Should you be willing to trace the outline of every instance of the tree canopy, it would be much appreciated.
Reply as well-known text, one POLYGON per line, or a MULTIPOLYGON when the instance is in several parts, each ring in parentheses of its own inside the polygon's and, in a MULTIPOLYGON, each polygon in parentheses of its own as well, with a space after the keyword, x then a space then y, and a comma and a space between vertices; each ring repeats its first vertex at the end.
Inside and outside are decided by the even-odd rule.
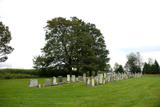
POLYGON ((143 70, 141 70, 143 65, 142 60, 142 59, 139 52, 135 53, 131 53, 128 55, 127 56, 127 61, 125 66, 126 70, 126 71, 134 73, 136 72, 140 72, 143 70))
POLYGON ((121 65, 117 63, 115 63, 114 68, 114 72, 117 73, 124 73, 125 72, 122 65, 121 65))
POLYGON ((95 25, 90 23, 86 23, 80 19, 73 17, 71 19, 61 18, 63 17, 59 17, 51 20, 47 21, 47 25, 45 28, 46 32, 45 39, 46 43, 44 47, 42 49, 42 55, 35 57, 33 61, 34 61, 34 67, 38 69, 45 69, 52 68, 58 70, 64 70, 71 74, 74 70, 74 72, 79 73, 85 72, 90 74, 93 72, 97 73, 99 71, 106 71, 108 68, 108 63, 109 59, 108 56, 109 52, 106 48, 104 38, 102 34, 99 29, 97 29, 95 25))
POLYGON ((7 60, 8 59, 7 55, 11 53, 13 50, 13 48, 12 47, 7 44, 9 44, 11 39, 12 39, 11 36, 11 34, 8 27, 6 26, 1 22, 0 23, 0 62, 3 62, 7 60))
POLYGON ((152 62, 151 64, 151 60, 149 60, 147 64, 146 61, 143 68, 143 73, 148 74, 159 74, 160 72, 160 67, 158 62, 157 61, 156 59, 153 64, 152 62))

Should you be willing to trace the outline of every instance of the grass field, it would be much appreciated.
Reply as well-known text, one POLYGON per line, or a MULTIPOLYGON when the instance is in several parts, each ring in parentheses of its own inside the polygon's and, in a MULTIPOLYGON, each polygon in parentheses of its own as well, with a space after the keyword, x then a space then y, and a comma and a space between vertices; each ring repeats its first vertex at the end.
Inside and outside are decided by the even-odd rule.
MULTIPOLYGON (((134 78, 126 80, 116 81, 107 84, 102 86, 90 87, 85 86, 83 83, 67 84, 66 84, 62 86, 58 86, 43 88, 29 88, 28 85, 29 79, 16 79, 4 80, 0 80, 0 107, 160 107, 160 76, 155 76, 152 75, 148 76, 144 76, 141 78, 134 78)), ((45 81, 41 77, 40 82, 45 81)))

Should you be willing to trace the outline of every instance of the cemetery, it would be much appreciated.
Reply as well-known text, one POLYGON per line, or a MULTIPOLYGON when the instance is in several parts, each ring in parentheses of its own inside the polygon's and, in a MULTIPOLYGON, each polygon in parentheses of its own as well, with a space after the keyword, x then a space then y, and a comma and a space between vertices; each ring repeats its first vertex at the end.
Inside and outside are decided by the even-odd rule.
POLYGON ((37 88, 46 87, 60 85, 62 85, 68 83, 82 82, 88 86, 94 87, 98 85, 102 85, 107 84, 107 83, 112 81, 116 81, 132 78, 138 78, 142 77, 142 73, 114 73, 111 72, 107 73, 100 73, 96 76, 91 76, 89 77, 88 75, 88 78, 84 72, 83 77, 81 76, 76 77, 75 75, 70 75, 68 74, 66 78, 62 77, 63 76, 53 77, 53 79, 45 79, 45 80, 44 84, 38 84, 38 80, 36 79, 30 79, 29 86, 30 87, 39 87, 37 88))
POLYGON ((158 15, 160 8, 160 3, 148 1, 129 1, 125 0, 119 1, 105 0, 101 1, 95 0, 90 1, 76 0, 78 1, 70 0, 23 0, 0 0, 0 85, 0 107, 160 107, 160 69, 159 60, 160 44, 158 39, 160 34, 160 23, 158 15), (140 53, 145 57, 143 58, 140 53))

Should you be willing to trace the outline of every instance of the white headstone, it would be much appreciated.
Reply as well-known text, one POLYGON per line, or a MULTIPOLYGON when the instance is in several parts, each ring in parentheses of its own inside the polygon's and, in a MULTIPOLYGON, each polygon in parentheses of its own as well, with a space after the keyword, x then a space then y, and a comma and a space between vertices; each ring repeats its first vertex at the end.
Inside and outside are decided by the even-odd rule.
POLYGON ((107 78, 108 82, 110 82, 112 78, 112 73, 110 72, 108 73, 107 74, 107 78))
POLYGON ((57 85, 58 84, 57 81, 56 77, 53 77, 53 85, 57 85))
POLYGON ((86 84, 86 74, 84 72, 83 76, 83 80, 86 84))
POLYGON ((41 88, 41 84, 39 84, 38 87, 41 88))
POLYGON ((102 77, 107 78, 107 74, 106 73, 102 74, 105 76, 102 77))
POLYGON ((78 76, 77 78, 76 76, 76 82, 80 81, 79 80, 78 76))
POLYGON ((70 75, 67 75, 67 82, 70 82, 70 75))
POLYGON ((75 75, 71 75, 73 76, 71 78, 72 82, 76 82, 76 78, 75 75))
POLYGON ((103 74, 100 74, 99 77, 99 84, 103 84, 103 74))
POLYGON ((36 79, 30 79, 29 87, 38 87, 38 80, 36 79))
POLYGON ((94 87, 95 85, 95 79, 96 78, 92 77, 91 82, 91 86, 94 87))
POLYGON ((91 85, 91 81, 89 76, 87 79, 87 85, 91 85))

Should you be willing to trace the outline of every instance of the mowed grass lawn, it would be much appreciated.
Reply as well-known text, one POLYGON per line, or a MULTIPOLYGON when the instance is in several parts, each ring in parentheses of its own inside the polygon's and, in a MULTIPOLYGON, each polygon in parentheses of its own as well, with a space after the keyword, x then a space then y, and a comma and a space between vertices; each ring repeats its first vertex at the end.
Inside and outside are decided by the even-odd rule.
MULTIPOLYGON (((160 75, 146 75, 148 76, 144 76, 141 78, 134 78, 126 80, 116 81, 111 82, 105 85, 102 85, 94 87, 88 87, 83 84, 84 83, 67 84, 60 86, 55 86, 44 88, 29 88, 28 85, 29 79, 16 79, 4 80, 0 80, 0 107, 160 107, 160 75)), ((39 78, 39 81, 42 83, 45 79, 39 78)))

